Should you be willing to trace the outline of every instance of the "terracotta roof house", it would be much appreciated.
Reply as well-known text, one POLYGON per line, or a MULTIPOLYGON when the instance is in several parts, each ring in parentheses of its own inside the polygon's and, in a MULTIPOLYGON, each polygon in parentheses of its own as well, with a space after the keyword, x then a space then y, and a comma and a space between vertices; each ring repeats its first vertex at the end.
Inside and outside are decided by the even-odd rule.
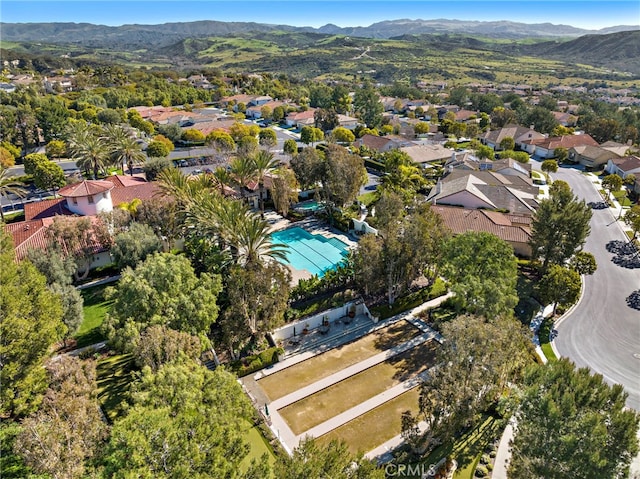
POLYGON ((455 120, 459 122, 468 122, 479 121, 479 115, 477 111, 474 111, 463 109, 455 112, 455 120))
POLYGON ((511 176, 489 171, 454 170, 445 177, 440 179, 428 196, 427 200, 435 205, 446 204, 444 205, 460 206, 471 209, 486 209, 506 211, 516 214, 531 215, 538 206, 537 197, 539 193, 538 187, 534 186, 531 179, 520 175, 511 176))
POLYGON ((246 116, 249 118, 258 119, 262 117, 262 108, 267 107, 271 108, 272 111, 279 106, 283 107, 287 107, 290 105, 295 107, 296 106, 291 104, 283 101, 277 101, 269 101, 262 104, 261 105, 251 106, 246 109, 246 116))
POLYGON ((314 108, 309 108, 308 110, 297 112, 291 112, 286 116, 285 121, 288 126, 293 126, 299 128, 306 126, 312 126, 315 124, 315 120, 314 116, 316 109, 314 108))
POLYGON ((338 126, 351 130, 353 130, 358 126, 359 122, 360 121, 356 118, 341 114, 337 114, 338 120, 338 126))
POLYGON ((424 167, 426 167, 430 162, 443 161, 449 159, 454 151, 452 149, 446 148, 440 144, 411 144, 413 145, 401 147, 400 150, 409 155, 414 162, 424 167))
POLYGON ((434 205, 431 210, 438 214, 442 219, 445 225, 455 234, 460 234, 470 231, 491 233, 510 244, 514 249, 516 255, 527 258, 531 256, 531 248, 529 244, 531 237, 531 225, 532 217, 528 215, 509 214, 479 209, 470 209, 451 206, 434 205))
POLYGON ((354 142, 354 146, 359 147, 364 146, 374 151, 382 153, 399 148, 408 142, 406 140, 399 137, 379 136, 369 134, 365 134, 354 142))
POLYGON ((512 124, 509 124, 499 129, 487 132, 479 137, 480 141, 484 144, 491 147, 495 150, 499 150, 501 141, 505 138, 509 137, 514 139, 517 148, 522 148, 522 143, 527 140, 543 139, 544 135, 532 129, 512 124))
POLYGON ((574 127, 577 123, 578 117, 567 112, 553 111, 552 113, 556 121, 561 125, 567 127, 574 127))
POLYGON ((585 145, 580 145, 570 148, 568 151, 568 159, 573 162, 581 164, 588 168, 597 168, 607 163, 610 159, 619 158, 622 156, 601 146, 585 145))
MULTIPOLYGON (((50 243, 45 230, 53 223, 55 217, 61 215, 73 217, 90 217, 94 221, 99 221, 97 214, 112 211, 113 207, 125 202, 130 202, 137 198, 143 201, 149 199, 161 192, 156 184, 147 182, 142 178, 117 175, 101 180, 85 180, 59 189, 60 198, 24 204, 25 221, 5 225, 5 230, 11 233, 14 243, 17 259, 24 259, 29 249, 36 248, 46 249, 50 243)), ((111 260, 108 248, 97 241, 91 245, 94 256, 90 267, 93 268, 109 264, 111 260)))
POLYGON ((571 148, 582 145, 600 146, 589 134, 575 134, 573 135, 566 135, 558 137, 552 137, 536 140, 527 140, 522 143, 522 149, 526 151, 531 155, 544 159, 552 158, 555 156, 554 149, 562 147, 568 150, 571 148))

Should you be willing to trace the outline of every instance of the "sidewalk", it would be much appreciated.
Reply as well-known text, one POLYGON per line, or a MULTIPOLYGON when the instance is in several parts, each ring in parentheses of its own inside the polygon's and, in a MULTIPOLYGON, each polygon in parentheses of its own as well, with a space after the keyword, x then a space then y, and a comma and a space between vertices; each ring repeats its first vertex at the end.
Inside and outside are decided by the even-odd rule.
POLYGON ((514 426, 513 417, 507 425, 504 431, 500 441, 495 460, 492 479, 507 479, 508 464, 511 456, 510 448, 510 443, 513 438, 514 426))

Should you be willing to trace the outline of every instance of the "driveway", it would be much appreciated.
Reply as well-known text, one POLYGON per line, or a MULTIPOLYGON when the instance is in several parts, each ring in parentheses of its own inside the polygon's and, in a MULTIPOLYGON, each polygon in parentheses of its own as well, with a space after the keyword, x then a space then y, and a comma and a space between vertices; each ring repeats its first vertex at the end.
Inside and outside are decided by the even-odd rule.
MULTIPOLYGON (((615 255, 605 248, 608 243, 616 240, 626 242, 627 238, 617 223, 610 209, 592 209, 591 232, 584 249, 595 255, 598 267, 594 275, 585 277, 583 297, 573 311, 556 326, 558 334, 554 345, 560 354, 571 359, 579 367, 587 367, 602 375, 609 384, 621 383, 629 395, 626 405, 640 411, 640 311, 630 308, 625 299, 640 286, 640 268, 631 269, 617 265, 612 261, 615 255)), ((601 198, 588 176, 575 169, 561 167, 553 178, 569 183, 575 194, 588 202, 600 202, 601 198)))

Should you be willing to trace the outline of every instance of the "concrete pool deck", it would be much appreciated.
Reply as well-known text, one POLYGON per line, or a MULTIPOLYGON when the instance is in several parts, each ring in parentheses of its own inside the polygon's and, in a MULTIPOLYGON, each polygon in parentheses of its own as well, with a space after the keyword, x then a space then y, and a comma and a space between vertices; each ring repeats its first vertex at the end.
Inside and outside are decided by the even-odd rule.
MULTIPOLYGON (((313 217, 309 217, 297 222, 292 222, 274 211, 268 211, 264 213, 264 218, 270 226, 269 231, 271 233, 294 227, 300 227, 312 234, 320 234, 327 238, 336 238, 346 244, 349 249, 353 248, 358 244, 348 234, 331 227, 324 222, 313 217)), ((294 268, 290 265, 285 265, 289 270, 292 276, 292 286, 297 285, 300 279, 308 279, 313 276, 311 272, 303 269, 299 270, 294 268)))

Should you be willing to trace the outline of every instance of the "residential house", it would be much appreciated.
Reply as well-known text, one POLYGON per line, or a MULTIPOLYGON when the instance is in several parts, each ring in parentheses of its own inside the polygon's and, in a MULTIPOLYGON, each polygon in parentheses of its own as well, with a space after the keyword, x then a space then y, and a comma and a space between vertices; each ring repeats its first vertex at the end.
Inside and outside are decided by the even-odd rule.
POLYGON ((553 111, 552 113, 556 121, 561 125, 565 127, 573 127, 577 125, 578 117, 568 112, 558 111, 553 111))
MULTIPOLYGON (((97 214, 112 211, 113 207, 137 198, 143 201, 148 200, 160 192, 156 184, 147 182, 143 178, 117 175, 113 175, 103 180, 85 180, 81 182, 63 187, 59 190, 60 198, 24 204, 25 221, 13 223, 3 226, 12 235, 17 259, 22 260, 27 254, 30 249, 48 249, 49 241, 46 230, 53 223, 55 216, 61 215, 75 217, 89 217, 93 221, 99 221, 97 214)), ((103 266, 112 262, 108 247, 96 241, 91 247, 93 251, 92 268, 103 266)))
POLYGON ((632 187, 635 193, 640 194, 640 156, 631 155, 621 158, 611 159, 609 160, 605 169, 609 174, 616 174, 620 176, 624 179, 631 175, 635 176, 636 179, 632 187))
POLYGON ((354 142, 354 146, 360 148, 358 147, 364 146, 370 150, 382 153, 405 146, 409 143, 403 137, 393 136, 378 136, 369 134, 365 134, 354 142))
POLYGON ((573 162, 583 165, 587 168, 595 169, 607 163, 610 159, 619 158, 623 156, 601 146, 585 145, 580 145, 570 148, 568 151, 568 159, 573 162))
POLYGON ((528 214, 511 214, 479 209, 471 209, 437 204, 430 209, 441 217, 445 226, 455 235, 464 233, 469 231, 490 233, 507 242, 512 246, 516 255, 527 258, 531 257, 531 248, 529 243, 531 238, 531 227, 532 217, 528 214))
POLYGON ((338 122, 338 126, 341 127, 351 130, 353 130, 357 127, 359 123, 358 119, 347 115, 339 114, 337 116, 338 122))
POLYGON ((522 145, 524 141, 542 139, 546 137, 542 134, 537 132, 531 128, 524 127, 513 124, 508 124, 501 128, 489 131, 479 137, 480 141, 484 144, 496 150, 500 150, 500 144, 504 138, 513 138, 515 143, 516 148, 523 149, 522 145))
POLYGON ((469 123, 474 122, 476 123, 480 121, 478 112, 464 109, 462 109, 455 112, 455 121, 460 122, 469 123))
POLYGON ((314 108, 310 108, 306 110, 298 112, 291 112, 286 116, 285 121, 288 126, 295 127, 299 129, 305 126, 315 126, 315 119, 314 117, 316 109, 314 108))
POLYGON ((556 148, 564 148, 568 150, 571 148, 582 145, 586 145, 599 146, 597 142, 588 134, 576 134, 572 135, 566 135, 558 137, 550 137, 548 138, 528 140, 524 141, 522 149, 526 151, 530 154, 542 159, 547 159, 555 157, 555 153, 554 152, 556 148))
POLYGON ((470 152, 454 152, 444 165, 447 172, 455 170, 480 171, 490 171, 508 176, 520 176, 524 178, 531 178, 531 164, 524 164, 510 158, 507 158, 493 161, 481 160, 470 152))
POLYGON ((257 119, 262 118, 262 108, 267 107, 271 108, 271 111, 280 106, 286 108, 289 106, 289 103, 281 101, 273 100, 274 101, 269 101, 261 104, 247 107, 246 114, 247 118, 257 119))
POLYGON ((427 201, 438 205, 442 204, 473 209, 482 209, 499 210, 516 214, 532 215, 538 205, 537 199, 539 192, 538 187, 534 186, 531 179, 522 175, 504 175, 491 171, 475 171, 455 169, 444 177, 440 179, 428 196, 427 201))
POLYGON ((420 165, 427 168, 429 164, 433 162, 444 161, 450 158, 454 150, 447 148, 440 144, 411 144, 413 145, 400 147, 400 151, 406 153, 415 163, 420 165))
POLYGON ((43 83, 45 89, 48 93, 63 92, 69 92, 73 90, 73 78, 69 77, 60 76, 48 77, 44 76, 43 83))

